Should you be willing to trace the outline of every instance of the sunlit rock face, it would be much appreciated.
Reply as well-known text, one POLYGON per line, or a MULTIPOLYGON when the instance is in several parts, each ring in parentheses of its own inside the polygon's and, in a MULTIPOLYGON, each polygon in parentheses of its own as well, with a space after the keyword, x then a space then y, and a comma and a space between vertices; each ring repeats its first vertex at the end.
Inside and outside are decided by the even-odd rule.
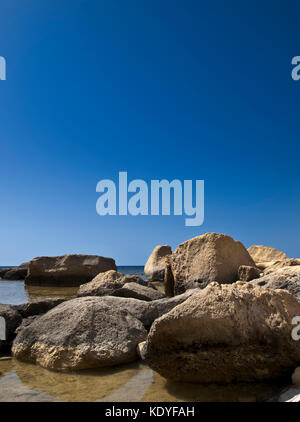
POLYGON ((204 288, 210 283, 214 281, 221 283, 232 283, 238 280, 238 270, 241 265, 255 266, 254 262, 245 248, 242 243, 225 234, 211 233, 206 234, 190 239, 178 246, 178 247, 168 259, 174 279, 174 294, 181 294, 189 288, 198 287, 204 288))
POLYGON ((142 323, 126 310, 117 308, 96 297, 84 297, 70 300, 59 305, 35 320, 28 326, 19 332, 13 344, 12 350, 13 356, 22 361, 36 363, 46 368, 57 370, 77 370, 113 366, 134 361, 138 358, 136 349, 138 344, 146 339, 147 332, 142 323))
POLYGON ((154 322, 149 333, 145 348, 145 358, 151 368, 170 380, 205 383, 225 383, 266 380, 290 374, 300 362, 300 342, 292 339, 292 321, 295 316, 300 315, 300 302, 285 290, 273 290, 254 286, 250 283, 237 282, 231 285, 212 283, 205 288, 194 293, 188 299, 154 322))

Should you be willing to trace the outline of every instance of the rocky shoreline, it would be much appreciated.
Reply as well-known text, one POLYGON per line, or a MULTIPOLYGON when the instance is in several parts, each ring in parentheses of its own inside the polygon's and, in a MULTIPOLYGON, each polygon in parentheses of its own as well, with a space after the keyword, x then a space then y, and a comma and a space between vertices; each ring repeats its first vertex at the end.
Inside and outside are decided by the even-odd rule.
POLYGON ((275 379, 292 379, 296 394, 288 400, 299 401, 300 385, 300 342, 292 338, 293 318, 300 315, 300 260, 287 258, 285 254, 271 247, 253 246, 247 250, 241 243, 224 234, 208 233, 181 243, 173 253, 169 245, 157 246, 150 256, 145 266, 146 281, 137 275, 125 275, 118 272, 113 259, 89 255, 66 255, 58 257, 38 257, 16 268, 1 271, 0 277, 9 280, 13 272, 24 277, 26 284, 55 285, 80 285, 76 299, 51 299, 19 305, 0 305, 0 315, 6 320, 6 340, 0 340, 0 354, 11 353, 17 360, 33 363, 54 371, 75 371, 85 369, 114 367, 126 363, 143 360, 153 369, 168 380, 206 384, 229 384, 237 382, 257 382, 275 379))

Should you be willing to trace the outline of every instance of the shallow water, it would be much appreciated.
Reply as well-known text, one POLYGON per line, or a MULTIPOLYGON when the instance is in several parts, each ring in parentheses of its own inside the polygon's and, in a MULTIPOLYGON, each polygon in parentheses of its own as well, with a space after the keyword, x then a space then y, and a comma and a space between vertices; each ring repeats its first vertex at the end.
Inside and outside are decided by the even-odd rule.
MULTIPOLYGON (((31 301, 42 300, 48 298, 71 298, 76 296, 79 287, 54 287, 44 286, 46 287, 38 286, 25 286, 24 281, 7 281, 0 279, 0 303, 16 305, 31 301)), ((143 266, 118 266, 118 271, 125 274, 137 274, 143 278, 144 278, 143 266)))
MULTIPOLYGON (((8 359, 0 358, 0 402, 11 401, 105 401, 109 402, 130 401, 164 402, 173 401, 193 401, 208 402, 217 401, 222 402, 263 401, 276 394, 280 385, 276 383, 242 384, 234 384, 225 386, 179 383, 168 381, 144 364, 140 362, 106 370, 94 370, 69 373, 60 373, 47 370, 35 365, 20 362, 10 358, 8 359)), ((23 281, 5 281, 0 279, 0 303, 16 304, 48 298, 70 298, 75 296, 79 287, 53 287, 25 286, 23 281)), ((118 267, 118 271, 129 274, 134 273, 143 276, 143 267, 118 267)))
POLYGON ((11 359, 0 361, 0 401, 77 401, 81 402, 88 401, 99 401, 114 402, 123 401, 127 402, 134 401, 158 402, 179 401, 189 401, 210 402, 214 401, 225 402, 246 402, 263 401, 278 391, 278 385, 269 383, 251 384, 235 384, 226 386, 179 383, 168 381, 142 363, 136 363, 106 370, 81 371, 76 373, 60 373, 47 370, 35 365, 23 363, 11 359))

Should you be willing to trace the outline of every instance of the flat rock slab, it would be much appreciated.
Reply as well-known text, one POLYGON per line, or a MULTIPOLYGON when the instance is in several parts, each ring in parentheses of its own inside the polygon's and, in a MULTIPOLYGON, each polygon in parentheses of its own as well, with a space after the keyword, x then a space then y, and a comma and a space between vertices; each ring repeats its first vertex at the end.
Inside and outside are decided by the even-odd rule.
POLYGON ((111 270, 116 270, 115 261, 111 258, 93 255, 62 255, 64 256, 46 257, 39 257, 35 258, 29 262, 28 272, 25 281, 26 284, 31 285, 48 285, 71 286, 76 286, 91 281, 97 274, 111 270))

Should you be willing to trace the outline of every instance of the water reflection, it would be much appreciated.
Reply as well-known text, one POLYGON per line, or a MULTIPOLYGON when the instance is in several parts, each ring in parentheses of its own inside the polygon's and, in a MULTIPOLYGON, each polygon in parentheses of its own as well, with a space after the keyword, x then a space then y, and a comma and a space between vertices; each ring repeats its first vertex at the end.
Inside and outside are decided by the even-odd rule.
POLYGON ((79 287, 64 287, 42 286, 29 286, 25 285, 25 290, 29 301, 33 301, 42 300, 49 298, 75 298, 79 287))
POLYGON ((234 384, 226 386, 179 383, 168 381, 142 363, 135 363, 111 369, 104 370, 82 371, 74 373, 63 373, 53 372, 31 364, 22 363, 13 359, 6 361, 0 361, 0 401, 106 401, 110 402, 125 401, 146 401, 150 402, 187 401, 198 401, 202 402, 223 401, 235 402, 240 401, 260 401, 265 400, 275 395, 282 383, 234 384))

